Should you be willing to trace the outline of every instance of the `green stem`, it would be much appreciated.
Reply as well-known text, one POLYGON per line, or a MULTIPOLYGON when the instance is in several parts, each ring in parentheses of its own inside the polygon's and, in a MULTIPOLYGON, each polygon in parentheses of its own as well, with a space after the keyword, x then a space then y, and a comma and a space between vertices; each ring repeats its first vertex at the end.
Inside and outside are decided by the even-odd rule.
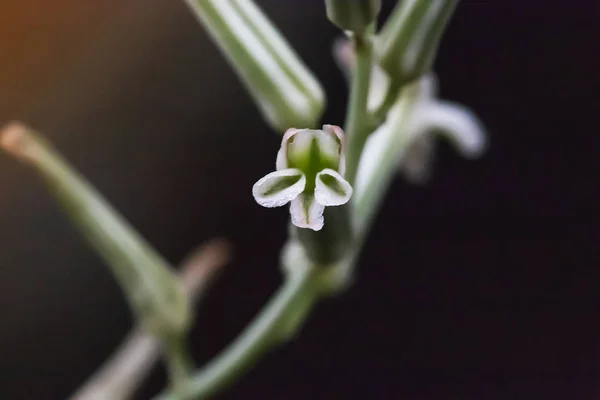
POLYGON ((354 238, 352 247, 346 255, 344 260, 331 269, 332 276, 329 286, 333 292, 344 290, 352 281, 357 261, 379 207, 392 180, 396 169, 399 157, 402 157, 407 147, 407 131, 413 111, 414 100, 418 95, 418 87, 408 87, 404 89, 397 105, 399 109, 390 119, 387 123, 387 129, 376 134, 385 136, 385 142, 379 153, 369 155, 378 159, 378 168, 374 169, 366 180, 368 182, 365 187, 355 191, 352 215, 354 238))
POLYGON ((352 80, 350 97, 346 119, 345 130, 347 138, 346 161, 347 166, 346 175, 347 180, 352 184, 354 184, 362 151, 370 132, 369 116, 367 107, 372 65, 372 44, 370 36, 357 36, 353 37, 353 44, 356 57, 356 66, 352 80))
MULTIPOLYGON (((307 267, 297 270, 294 274, 289 274, 284 283, 254 320, 229 347, 190 378, 187 388, 192 398, 204 399, 224 389, 250 369, 260 357, 275 345, 288 338, 282 334, 290 331, 280 329, 296 311, 297 305, 302 306, 305 293, 311 289, 313 281, 312 276, 313 268, 307 267)), ((179 399, 175 393, 167 393, 159 396, 159 400, 172 400, 179 399)))
MULTIPOLYGON (((410 121, 415 99, 418 95, 418 85, 405 87, 397 104, 399 109, 388 123, 387 131, 378 133, 386 136, 385 142, 380 153, 371 156, 377 157, 378 166, 366 180, 367 184, 359 193, 355 193, 353 216, 354 228, 357 233, 356 241, 361 244, 366 237, 376 213, 394 176, 398 161, 403 155, 407 147, 408 136, 406 132, 410 121)), ((361 247, 357 244, 356 248, 361 247)))
POLYGON ((373 111, 370 117, 370 122, 375 128, 380 126, 384 122, 387 115, 390 109, 398 99, 399 93, 401 89, 402 85, 398 80, 393 80, 390 84, 383 100, 377 109, 373 111))
POLYGON ((193 362, 189 355, 187 341, 184 337, 179 337, 165 341, 165 358, 170 381, 173 389, 177 396, 183 399, 190 398, 191 394, 189 390, 189 385, 188 380, 190 375, 193 370, 193 362))

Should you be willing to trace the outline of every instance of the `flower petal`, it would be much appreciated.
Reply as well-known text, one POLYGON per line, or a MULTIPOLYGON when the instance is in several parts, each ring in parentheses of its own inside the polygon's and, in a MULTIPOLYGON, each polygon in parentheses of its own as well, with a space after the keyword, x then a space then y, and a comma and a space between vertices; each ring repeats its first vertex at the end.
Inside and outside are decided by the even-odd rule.
POLYGON ((252 192, 257 203, 265 207, 278 207, 286 204, 298 196, 304 190, 306 183, 306 179, 303 173, 297 169, 286 169, 273 172, 260 179, 253 187, 252 192))
POLYGON ((439 133, 444 135, 452 142, 464 158, 475 158, 481 155, 484 151, 487 145, 487 137, 484 127, 477 117, 468 108, 458 104, 449 102, 436 102, 426 109, 424 114, 425 118, 424 122, 430 130, 435 130, 439 133))
POLYGON ((389 141, 390 136, 395 132, 390 123, 386 121, 372 133, 368 137, 363 151, 360 160, 356 178, 354 184, 354 189, 357 196, 362 196, 362 191, 366 186, 370 178, 374 176, 376 170, 379 165, 379 157, 383 152, 385 147, 389 141))
POLYGON ((338 206, 347 203, 351 198, 353 191, 351 186, 340 174, 333 170, 329 169, 324 169, 316 175, 315 198, 318 203, 324 206, 338 206))
POLYGON ((283 134, 281 145, 277 155, 276 162, 276 170, 283 170, 288 168, 287 155, 287 147, 288 143, 293 136, 300 130, 295 128, 290 128, 283 134))
POLYGON ((400 168, 405 178, 412 183, 419 184, 425 184, 430 178, 432 173, 433 161, 435 154, 436 143, 435 139, 431 134, 423 133, 411 142, 405 154, 401 159, 400 168))
POLYGON ((294 225, 300 228, 306 228, 318 231, 322 229, 324 225, 324 218, 323 216, 324 206, 318 203, 313 196, 304 194, 292 200, 290 208, 291 220, 294 225))
POLYGON ((346 80, 350 83, 352 76, 352 71, 355 65, 355 56, 354 51, 352 47, 351 41, 346 37, 340 37, 334 40, 332 49, 334 61, 335 61, 342 72, 346 80))
POLYGON ((345 162, 345 151, 346 143, 344 131, 338 126, 334 125, 323 125, 323 131, 327 132, 336 136, 339 142, 340 146, 339 150, 340 152, 340 159, 338 169, 338 171, 343 177, 345 174, 346 167, 345 162))

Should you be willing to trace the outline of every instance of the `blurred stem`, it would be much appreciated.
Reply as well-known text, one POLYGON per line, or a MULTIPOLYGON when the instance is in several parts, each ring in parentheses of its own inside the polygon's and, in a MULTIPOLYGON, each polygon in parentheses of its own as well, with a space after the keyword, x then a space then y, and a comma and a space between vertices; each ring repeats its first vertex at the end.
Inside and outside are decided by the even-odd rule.
POLYGON ((375 128, 379 126, 384 122, 387 115, 390 109, 398 99, 399 94, 401 90, 402 85, 400 81, 396 80, 392 80, 385 94, 385 96, 379 107, 372 112, 370 117, 370 121, 373 127, 375 128))
MULTIPOLYGON (((273 296, 260 313, 246 329, 226 349, 199 371, 192 376, 188 384, 189 398, 204 399, 215 394, 228 386, 251 368, 261 356, 274 346, 288 338, 292 332, 285 325, 294 314, 306 304, 305 299, 306 294, 311 292, 314 269, 308 263, 301 268, 296 268, 294 272, 288 275, 283 285, 273 296)), ((159 396, 159 400, 169 400, 182 399, 175 393, 166 393, 159 396)))
MULTIPOLYGON (((98 400, 102 399, 121 400, 130 399, 146 377, 159 358, 161 350, 161 344, 159 340, 146 331, 138 324, 129 334, 112 356, 108 359, 94 375, 70 397, 70 400, 98 400)), ((231 252, 230 246, 224 239, 216 239, 199 247, 183 262, 180 274, 185 292, 193 303, 197 303, 214 281, 218 271, 229 261, 231 252)))
POLYGON ((145 241, 139 233, 84 179, 46 140, 31 129, 20 123, 15 122, 5 127, 1 132, 0 143, 5 150, 35 168, 47 184, 50 191, 58 201, 75 226, 111 269, 126 296, 137 319, 144 328, 160 339, 165 347, 171 378, 177 390, 181 390, 187 376, 182 339, 187 332, 191 321, 190 316, 189 299, 184 290, 182 282, 176 275, 165 259, 145 241))
POLYGON ((194 367, 193 362, 189 355, 187 340, 185 337, 180 335, 169 340, 165 341, 165 356, 168 372, 173 390, 177 395, 179 397, 183 399, 189 398, 189 386, 188 379, 194 367))
POLYGON ((71 220, 74 226, 88 242, 98 255, 103 258, 120 285, 137 319, 150 331, 158 337, 167 338, 187 332, 190 322, 189 304, 183 290, 182 283, 166 260, 114 209, 92 185, 80 174, 39 134, 20 123, 15 122, 5 127, 2 132, 1 145, 7 151, 33 167, 45 181, 50 191, 71 220))
POLYGON ((352 79, 350 97, 345 125, 345 132, 348 140, 346 154, 347 169, 346 173, 346 177, 350 184, 354 184, 362 151, 370 132, 369 116, 367 107, 371 73, 372 67, 372 42, 369 33, 365 35, 356 35, 352 39, 356 61, 356 67, 354 71, 352 79))
MULTIPOLYGON (((361 246, 364 241, 377 211, 393 178, 399 158, 403 156, 407 146, 408 135, 406 133, 410 125, 415 101, 418 96, 419 84, 404 86, 397 102, 394 106, 399 108, 389 118, 386 131, 377 133, 384 135, 386 141, 379 153, 371 156, 377 157, 378 163, 366 180, 366 187, 355 194, 353 216, 354 228, 357 233, 357 241, 361 246)), ((357 245, 355 249, 361 247, 357 245)))

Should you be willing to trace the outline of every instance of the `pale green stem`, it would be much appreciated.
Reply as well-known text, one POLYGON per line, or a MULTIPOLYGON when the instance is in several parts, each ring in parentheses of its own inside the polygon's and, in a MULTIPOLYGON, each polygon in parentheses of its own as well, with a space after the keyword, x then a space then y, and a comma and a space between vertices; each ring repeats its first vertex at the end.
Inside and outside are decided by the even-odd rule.
MULTIPOLYGON (((161 342, 139 326, 136 326, 109 359, 68 399, 73 400, 96 400, 100 399, 125 400, 131 399, 136 390, 147 377, 161 354, 161 342)), ((187 295, 193 303, 197 303, 215 278, 218 272, 228 260, 230 256, 229 244, 221 239, 216 239, 198 248, 184 261, 179 275, 187 295)))
MULTIPOLYGON (((276 344, 287 338, 282 333, 289 333, 283 326, 289 317, 295 313, 297 307, 303 307, 305 303, 303 299, 305 294, 310 291, 314 269, 306 264, 305 268, 298 269, 288 276, 282 287, 278 290, 256 318, 240 335, 234 342, 213 360, 190 378, 188 389, 190 394, 189 398, 200 399, 205 399, 225 388, 254 366, 257 360, 276 344)), ((174 393, 167 393, 159 396, 159 400, 170 400, 181 399, 174 393)))
MULTIPOLYGON (((397 104, 399 110, 388 123, 387 142, 381 146, 381 153, 370 155, 378 159, 378 167, 373 170, 366 180, 368 182, 365 188, 355 191, 352 214, 354 237, 353 246, 345 259, 331 270, 332 275, 330 287, 335 291, 340 291, 348 287, 351 282, 358 257, 364 245, 379 206, 394 176, 398 163, 399 158, 402 157, 407 147, 408 139, 406 134, 413 109, 414 100, 418 95, 415 87, 404 91, 397 104)), ((377 135, 385 133, 380 131, 377 135)))
POLYGON ((387 136, 387 141, 379 154, 373 155, 378 161, 378 166, 366 180, 366 187, 359 192, 355 194, 354 209, 354 228, 357 233, 357 241, 362 242, 366 236, 376 212, 393 178, 399 161, 407 147, 407 138, 406 131, 410 122, 414 101, 418 94, 415 92, 416 88, 405 88, 397 106, 400 108, 393 121, 389 121, 389 129, 394 130, 387 136))
POLYGON ((145 329, 162 340, 174 368, 170 368, 171 378, 176 382, 185 381, 181 354, 171 353, 174 338, 180 339, 187 332, 190 321, 189 302, 183 288, 181 280, 174 274, 172 269, 159 253, 155 250, 119 215, 87 181, 70 166, 50 144, 34 131, 19 123, 11 123, 1 131, 0 144, 4 149, 36 169, 74 224, 97 252, 107 262, 129 300, 133 312, 145 329))
POLYGON ((345 131, 347 139, 346 160, 347 167, 346 174, 346 179, 352 184, 354 184, 361 154, 367 139, 370 133, 370 127, 367 107, 371 73, 372 67, 372 44, 370 36, 355 36, 353 39, 353 45, 356 58, 356 65, 352 79, 351 90, 345 126, 345 131))
POLYGON ((187 340, 181 336, 167 341, 165 341, 165 359, 168 372, 173 390, 181 399, 189 398, 190 393, 188 380, 194 367, 187 348, 187 340))

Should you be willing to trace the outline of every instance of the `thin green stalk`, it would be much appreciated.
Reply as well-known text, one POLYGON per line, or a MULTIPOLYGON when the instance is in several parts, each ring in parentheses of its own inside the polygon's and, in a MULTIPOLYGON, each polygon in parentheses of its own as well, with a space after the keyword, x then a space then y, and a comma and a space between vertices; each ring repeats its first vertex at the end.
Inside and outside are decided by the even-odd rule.
MULTIPOLYGON (((296 311, 297 306, 302 308, 304 295, 311 290, 313 282, 312 278, 314 270, 308 264, 303 268, 299 269, 294 273, 288 275, 283 285, 273 296, 257 317, 253 321, 228 348, 191 377, 187 387, 190 398, 203 399, 215 394, 224 389, 246 372, 251 369, 259 358, 274 346, 287 338, 282 333, 289 333, 289 329, 282 329, 282 327, 296 311)), ((159 396, 159 400, 180 400, 176 393, 166 393, 159 396)))
POLYGON ((187 341, 184 337, 177 337, 165 342, 165 359, 170 380, 173 390, 180 398, 185 399, 190 398, 189 385, 188 380, 194 367, 193 362, 189 355, 187 341))
POLYGON ((356 57, 356 66, 352 80, 350 97, 345 125, 345 130, 347 138, 346 161, 347 166, 346 177, 350 184, 354 184, 362 151, 370 132, 369 116, 367 107, 372 65, 372 42, 370 36, 355 36, 353 39, 353 44, 356 57))
POLYGON ((181 282, 165 259, 104 199, 102 195, 57 152, 51 144, 33 130, 20 123, 15 122, 6 126, 1 134, 1 146, 7 151, 35 169, 45 181, 49 189, 78 230, 105 261, 121 286, 135 315, 147 330, 161 338, 168 337, 186 332, 190 324, 190 307, 183 290, 181 282))
POLYGON ((379 154, 375 155, 378 160, 378 166, 366 180, 367 184, 359 193, 355 193, 353 216, 354 228, 357 233, 357 249, 366 237, 376 213, 394 176, 399 158, 403 156, 407 143, 408 137, 406 133, 411 117, 414 101, 417 96, 418 84, 417 87, 406 86, 396 106, 400 108, 389 123, 387 131, 378 133, 386 135, 386 142, 379 154))

